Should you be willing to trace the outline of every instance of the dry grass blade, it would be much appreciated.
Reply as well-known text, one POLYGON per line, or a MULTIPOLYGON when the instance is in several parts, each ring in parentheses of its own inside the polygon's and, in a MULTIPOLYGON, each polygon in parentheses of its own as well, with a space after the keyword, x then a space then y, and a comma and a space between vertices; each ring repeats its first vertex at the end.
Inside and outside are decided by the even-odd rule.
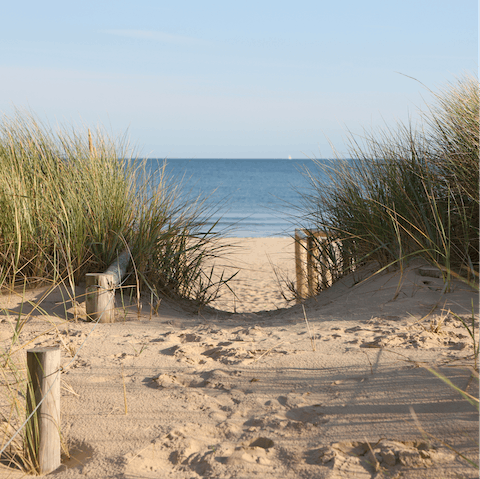
POLYGON ((316 349, 316 338, 315 333, 311 330, 306 313, 305 308, 303 303, 302 305, 303 312, 304 314, 304 318, 306 323, 307 329, 310 339, 312 349, 315 353, 316 349))
POLYGON ((285 342, 284 340, 274 345, 274 346, 263 353, 257 358, 253 361, 255 362, 259 361, 262 358, 268 354, 276 348, 285 342))
POLYGON ((128 413, 128 408, 126 392, 126 384, 125 382, 124 369, 122 364, 122 379, 123 387, 124 403, 124 407, 125 415, 129 414, 128 413))

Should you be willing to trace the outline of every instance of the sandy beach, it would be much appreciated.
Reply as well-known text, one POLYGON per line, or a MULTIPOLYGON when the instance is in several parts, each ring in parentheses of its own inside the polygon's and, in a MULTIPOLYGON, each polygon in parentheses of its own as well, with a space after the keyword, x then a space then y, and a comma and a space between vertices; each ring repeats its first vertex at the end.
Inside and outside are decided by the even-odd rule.
MULTIPOLYGON (((426 368, 434 368, 459 388, 478 398, 478 376, 473 369, 473 342, 455 314, 471 322, 473 304, 478 326, 478 293, 459 282, 453 282, 450 292, 444 292, 442 278, 420 275, 420 263, 412 262, 403 274, 393 271, 372 276, 372 267, 362 268, 303 304, 286 303, 277 280, 278 276, 294 279, 294 240, 286 238, 235 239, 238 249, 224 264, 241 269, 229 290, 210 307, 194 313, 185 305, 164 299, 153 316, 146 301, 139 315, 136 308, 119 309, 116 323, 95 325, 85 321, 84 304, 62 306, 61 291, 54 291, 41 302, 44 313, 32 311, 22 333, 21 342, 26 348, 59 344, 62 350, 62 435, 71 456, 51 476, 58 479, 89 478, 288 478, 477 478, 479 473, 449 447, 478 463, 478 410, 426 368)), ((0 296, 0 338, 4 346, 11 341, 13 324, 20 311, 21 295, 0 296)), ((23 477, 21 471, 0 465, 1 478, 23 477)), ((23 299, 38 301, 46 288, 28 291, 23 299)), ((26 305, 21 314, 30 314, 26 305)))
POLYGON ((214 308, 225 311, 242 313, 281 309, 289 305, 282 294, 290 296, 283 280, 295 280, 294 249, 294 240, 290 238, 271 238, 237 238, 224 240, 225 244, 231 245, 225 258, 212 263, 229 275, 236 273, 230 284, 232 291, 227 290, 216 300, 211 304, 214 308))

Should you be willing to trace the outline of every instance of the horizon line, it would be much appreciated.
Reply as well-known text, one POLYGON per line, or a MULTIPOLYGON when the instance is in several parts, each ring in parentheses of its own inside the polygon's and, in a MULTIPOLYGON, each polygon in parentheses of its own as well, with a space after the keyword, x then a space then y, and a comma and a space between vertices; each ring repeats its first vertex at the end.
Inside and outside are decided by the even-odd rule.
POLYGON ((181 160, 185 159, 196 160, 284 160, 288 161, 292 160, 296 160, 297 159, 283 158, 277 158, 273 157, 269 158, 256 158, 234 157, 236 158, 231 157, 227 158, 223 157, 166 157, 165 160, 181 160))

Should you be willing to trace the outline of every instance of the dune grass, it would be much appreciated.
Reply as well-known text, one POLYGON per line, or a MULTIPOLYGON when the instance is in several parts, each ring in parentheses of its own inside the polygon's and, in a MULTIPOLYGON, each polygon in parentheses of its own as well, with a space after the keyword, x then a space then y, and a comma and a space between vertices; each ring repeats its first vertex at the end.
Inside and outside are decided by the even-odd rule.
MULTIPOLYGON (((314 259, 320 276, 325 269, 330 270, 334 280, 355 270, 358 265, 369 261, 377 263, 379 272, 391 267, 402 269, 412 258, 421 258, 440 270, 444 281, 444 292, 448 292, 453 279, 460 280, 478 291, 479 275, 479 83, 476 77, 464 76, 437 93, 432 92, 434 103, 421 112, 421 121, 418 125, 402 124, 376 132, 365 132, 361 138, 350 134, 349 160, 337 158, 335 162, 317 163, 319 174, 314 171, 306 171, 311 188, 303 194, 302 216, 305 224, 312 230, 322 230, 328 234, 312 249, 319 252, 314 259), (341 254, 330 253, 336 244, 340 248, 341 254), (329 180, 322 180, 325 174, 329 180)), ((470 324, 456 315, 472 340, 473 354, 472 380, 478 385, 478 336, 474 328, 478 319, 472 303, 472 315, 470 324)), ((451 383, 433 368, 427 369, 458 392, 478 410, 478 398, 469 395, 451 383)), ((477 469, 479 465, 443 442, 433 437, 477 469)), ((424 431, 417 421, 419 432, 424 431)), ((319 281, 319 289, 326 287, 319 281)))
MULTIPOLYGON (((434 104, 421 113, 422 122, 417 126, 402 124, 373 133, 366 132, 361 139, 351 134, 349 143, 351 160, 340 159, 327 164, 317 163, 317 167, 328 176, 328 182, 313 171, 307 172, 311 187, 304 195, 303 211, 305 222, 309 225, 328 232, 328 238, 318 247, 328 252, 334 244, 341 244, 342 253, 333 268, 338 278, 338 269, 347 274, 357 264, 367 261, 377 261, 381 269, 394 265, 402 268, 407 260, 419 256, 443 271, 446 290, 454 277, 478 288, 479 240, 479 87, 477 78, 465 76, 438 93, 433 94, 434 104)), ((332 267, 331 257, 324 266, 332 267)))
POLYGON ((0 169, 3 173, 0 179, 0 286, 10 286, 27 281, 65 281, 72 286, 82 280, 86 272, 102 272, 126 247, 130 252, 135 265, 136 283, 157 295, 161 293, 195 300, 203 305, 214 299, 219 287, 226 283, 226 278, 204 271, 205 259, 221 252, 216 242, 217 236, 204 227, 211 211, 202 198, 192 202, 182 195, 181 185, 166 177, 164 166, 148 171, 146 160, 141 161, 134 156, 125 138, 112 139, 100 128, 92 135, 90 130, 80 132, 72 128, 63 128, 56 131, 41 123, 31 114, 18 111, 12 118, 4 117, 0 124, 0 169))

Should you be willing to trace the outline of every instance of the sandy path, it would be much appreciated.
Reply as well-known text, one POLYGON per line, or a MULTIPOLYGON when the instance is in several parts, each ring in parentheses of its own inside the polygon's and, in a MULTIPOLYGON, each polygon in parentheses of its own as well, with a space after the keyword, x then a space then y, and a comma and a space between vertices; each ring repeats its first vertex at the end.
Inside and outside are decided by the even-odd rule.
MULTIPOLYGON (((451 312, 469 320, 472 298, 476 308, 479 295, 462 284, 454 283, 451 293, 443 294, 441 279, 421 276, 414 266, 401 279, 397 273, 381 274, 359 283, 366 270, 343 280, 304 304, 309 325, 307 329, 301 305, 259 313, 273 303, 279 309, 277 292, 268 287, 271 268, 260 247, 292 272, 292 263, 282 263, 289 246, 283 241, 269 240, 242 240, 260 256, 245 254, 245 275, 237 280, 237 295, 249 304, 239 304, 237 314, 206 310, 198 314, 189 313, 179 304, 163 301, 157 317, 138 316, 132 311, 113 324, 99 324, 92 333, 92 323, 67 321, 55 292, 43 302, 48 318, 35 313, 22 332, 22 343, 32 342, 27 346, 60 344, 65 366, 78 351, 77 359, 62 376, 62 433, 70 445, 72 458, 51 476, 58 478, 242 478, 432 478, 478 477, 478 472, 440 443, 440 439, 478 462, 478 412, 462 397, 422 366, 436 367, 458 387, 478 397, 478 381, 472 374, 472 345, 467 333, 451 312), (425 441, 413 419, 412 408, 422 428, 438 440, 425 441), (55 325, 53 330, 39 338, 37 334, 55 325)), ((11 338, 13 314, 19 308, 17 299, 2 297, 2 308, 9 307, 12 313, 0 315, 0 336, 5 346, 11 338)), ((0 466, 0 477, 22 477, 12 469, 0 466)), ((30 292, 32 299, 40 297, 41 291, 30 292)))
POLYGON ((227 259, 218 262, 225 270, 230 275, 238 271, 236 277, 232 280, 231 285, 233 292, 225 291, 222 296, 211 305, 218 309, 233 312, 252 312, 282 308, 288 305, 281 292, 287 293, 285 286, 278 281, 282 278, 294 279, 294 241, 290 238, 242 238, 231 240, 232 250, 227 259))

